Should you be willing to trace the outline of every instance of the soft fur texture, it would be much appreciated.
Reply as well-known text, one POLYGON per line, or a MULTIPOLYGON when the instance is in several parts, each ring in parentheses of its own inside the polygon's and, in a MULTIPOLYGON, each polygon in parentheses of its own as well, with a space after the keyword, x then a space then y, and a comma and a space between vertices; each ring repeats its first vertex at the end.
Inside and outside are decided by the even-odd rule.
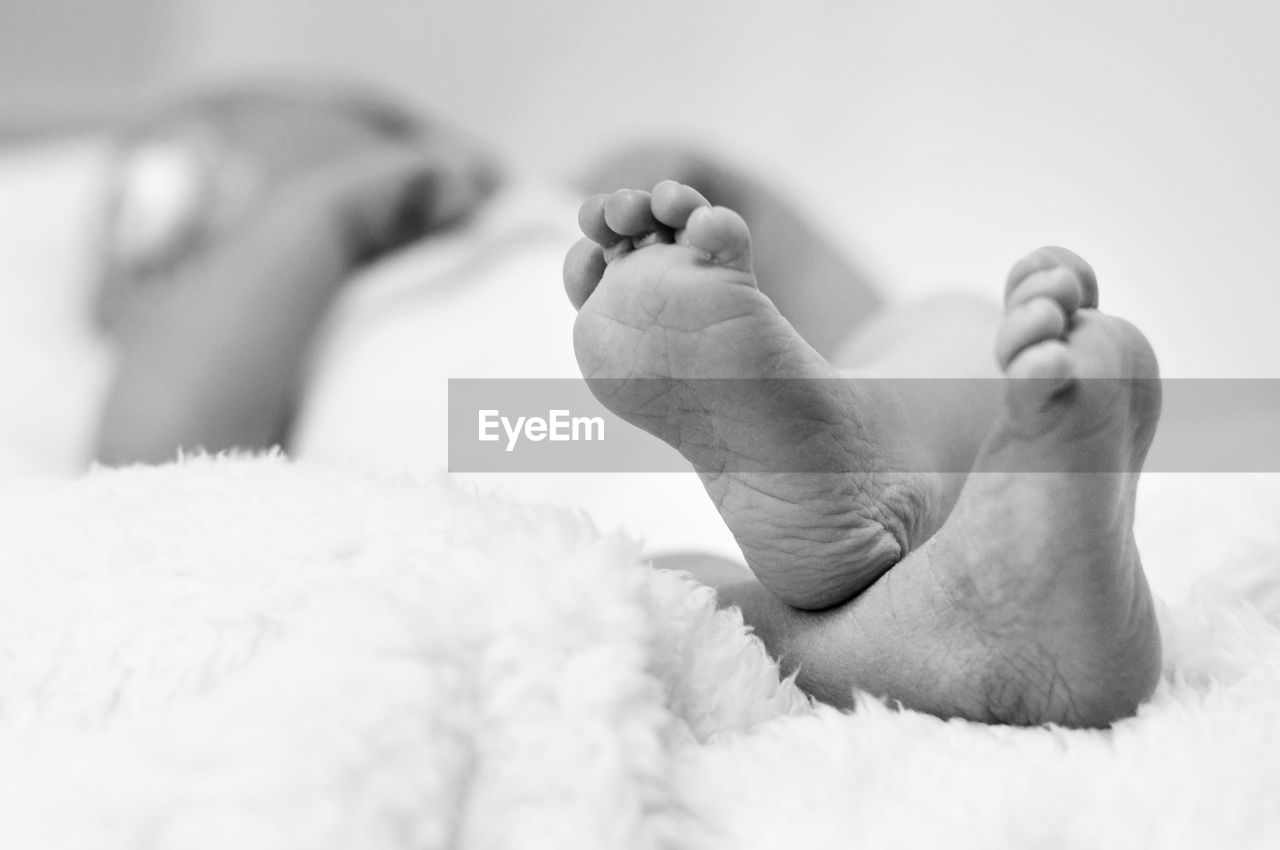
POLYGON ((632 542, 598 534, 583 516, 466 493, 445 479, 393 480, 267 458, 194 460, 166 467, 100 471, 67 483, 10 482, 0 489, 0 846, 19 848, 603 848, 1274 846, 1280 835, 1274 792, 1280 787, 1280 531, 1280 488, 1269 477, 1156 480, 1146 494, 1148 565, 1165 593, 1166 680, 1140 715, 1105 732, 987 727, 896 710, 866 696, 850 715, 810 705, 746 633, 736 612, 715 612, 709 591, 643 565, 632 542), (1210 518, 1243 514, 1230 528, 1210 518))
POLYGON ((9 485, 0 500, 0 847, 362 848, 439 847, 665 847, 682 815, 669 775, 673 751, 714 731, 743 729, 807 703, 743 636, 740 624, 714 615, 706 595, 638 565, 636 545, 598 535, 580 516, 467 496, 442 478, 420 484, 371 480, 266 458, 97 473, 72 484, 9 485))

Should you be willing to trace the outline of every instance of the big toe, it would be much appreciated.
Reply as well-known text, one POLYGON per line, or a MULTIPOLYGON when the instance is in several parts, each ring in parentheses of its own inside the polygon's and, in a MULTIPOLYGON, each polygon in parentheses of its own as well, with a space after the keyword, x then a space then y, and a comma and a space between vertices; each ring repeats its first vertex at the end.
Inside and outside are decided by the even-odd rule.
POLYGON ((750 232, 745 220, 737 213, 725 207, 709 206, 696 209, 690 216, 679 241, 707 255, 711 261, 721 266, 747 272, 751 272, 750 232))
POLYGON ((1063 338, 1068 325, 1068 313, 1057 300, 1048 296, 1038 296, 1014 306, 1007 311, 998 328, 996 347, 998 365, 1003 370, 1007 370, 1014 358, 1027 348, 1047 340, 1063 338))
POLYGON ((588 238, 584 238, 575 243, 566 256, 563 268, 563 276, 566 293, 575 309, 581 309, 602 278, 607 265, 604 255, 604 250, 599 244, 588 238))
POLYGON ((1006 369, 1006 407, 1015 418, 1022 419, 1034 416, 1044 411, 1054 398, 1074 381, 1076 370, 1071 351, 1065 341, 1050 339, 1026 347, 1016 355, 1006 369))

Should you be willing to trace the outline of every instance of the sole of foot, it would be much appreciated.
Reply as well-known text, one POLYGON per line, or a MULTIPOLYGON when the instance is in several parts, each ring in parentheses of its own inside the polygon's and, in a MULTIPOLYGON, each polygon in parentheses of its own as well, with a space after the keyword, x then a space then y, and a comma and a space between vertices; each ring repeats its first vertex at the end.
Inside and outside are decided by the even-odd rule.
POLYGON ((750 235, 743 218, 727 208, 711 206, 696 190, 666 180, 650 191, 623 190, 587 199, 578 218, 585 236, 569 253, 565 263, 565 288, 576 309, 575 347, 580 368, 595 395, 616 414, 674 446, 694 466, 760 582, 786 603, 809 610, 831 607, 856 595, 937 529, 949 507, 944 476, 910 471, 940 469, 888 385, 850 381, 809 346, 759 289, 752 270, 750 235))
POLYGON ((921 600, 934 615, 935 639, 946 645, 947 667, 982 671, 976 689, 986 719, 1099 726, 1131 714, 1152 691, 1159 676, 1161 651, 1153 605, 1132 531, 1138 478, 1160 414, 1160 388, 1156 358, 1144 336, 1128 321, 1099 312, 1097 279, 1088 264, 1064 248, 1043 248, 1017 263, 1006 286, 1006 313, 997 339, 997 359, 1007 379, 1004 407, 947 522, 900 578, 897 589, 921 600))
POLYGON ((1153 691, 1161 670, 1161 646, 1154 608, 1132 532, 1137 479, 1160 414, 1160 387, 1155 357, 1143 335, 1128 322, 1098 312, 1095 274, 1078 256, 1057 247, 1029 254, 1011 273, 996 348, 1005 379, 1002 407, 951 514, 936 534, 858 597, 832 611, 815 614, 781 610, 756 596, 758 632, 811 694, 836 705, 848 706, 859 688, 936 715, 988 722, 1103 727, 1132 714, 1153 691))

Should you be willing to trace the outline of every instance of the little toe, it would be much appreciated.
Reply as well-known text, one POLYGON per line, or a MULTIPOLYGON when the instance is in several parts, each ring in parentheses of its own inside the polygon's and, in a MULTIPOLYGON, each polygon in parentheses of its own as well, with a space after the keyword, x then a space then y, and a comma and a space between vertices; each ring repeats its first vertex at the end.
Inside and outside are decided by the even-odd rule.
POLYGON ((1006 286, 1006 298, 1008 298, 1020 284, 1034 273, 1062 267, 1073 271, 1081 289, 1080 308, 1098 308, 1098 287, 1096 275, 1089 263, 1070 250, 1056 246, 1045 246, 1032 252, 1017 262, 1010 271, 1006 286))
POLYGON ((604 247, 608 247, 617 243, 623 239, 623 235, 611 230, 605 220, 605 206, 608 195, 602 194, 598 194, 588 197, 579 208, 578 221, 580 229, 586 237, 604 247))
POLYGON ((739 214, 725 207, 709 206, 697 209, 689 218, 680 240, 684 244, 709 255, 711 260, 719 265, 747 272, 751 272, 750 232, 746 222, 739 214))
POLYGON ((996 353, 999 366, 1003 370, 1008 368, 1011 362, 1021 351, 1034 344, 1063 337, 1067 327, 1067 314, 1055 299, 1045 296, 1039 296, 1023 302, 1011 308, 1002 321, 997 333, 996 353))
POLYGON ((625 236, 642 236, 663 227, 655 217, 651 207, 651 193, 644 190, 624 189, 613 192, 606 197, 604 204, 604 220, 611 230, 625 236))
POLYGON ((564 286, 568 296, 575 309, 580 309, 600 282, 606 267, 604 252, 600 245, 590 239, 583 239, 575 243, 566 256, 563 269, 564 286))
POLYGON ((671 228, 678 229, 684 228, 690 216, 696 209, 710 205, 709 201, 700 193, 691 187, 672 180, 664 180, 655 186, 652 193, 652 211, 658 221, 671 228))

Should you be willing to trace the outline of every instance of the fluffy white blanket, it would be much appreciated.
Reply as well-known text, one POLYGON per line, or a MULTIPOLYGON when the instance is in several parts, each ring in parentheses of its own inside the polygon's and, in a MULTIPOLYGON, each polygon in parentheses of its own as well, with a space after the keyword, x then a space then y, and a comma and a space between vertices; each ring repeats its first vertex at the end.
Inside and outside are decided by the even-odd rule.
POLYGON ((1159 691, 1139 715, 1106 732, 997 728, 932 718, 863 698, 852 714, 813 706, 778 672, 733 612, 715 612, 708 592, 640 562, 635 544, 596 532, 581 515, 466 493, 446 480, 388 480, 272 458, 192 460, 178 466, 93 473, 74 482, 0 484, 0 846, 8 848, 610 848, 1275 846, 1280 839, 1280 569, 1280 487, 1267 478, 1155 480, 1143 496, 1148 563, 1162 595, 1167 670, 1159 691))
MULTIPOLYGON (((1280 847, 1280 478, 1260 476, 1147 477, 1139 505, 1140 541, 1161 607, 1167 669, 1160 690, 1138 716, 1105 733, 993 728, 898 711, 865 696, 850 715, 811 705, 776 670, 733 613, 715 612, 706 592, 642 565, 637 544, 596 533, 580 514, 474 495, 442 479, 387 479, 262 457, 93 474, 74 482, 0 482, 0 848, 474 848, 1081 847, 1280 847)), ((0 155, 0 267, 0 476, 75 470, 82 461, 109 357, 86 326, 85 225, 101 170, 101 146, 91 141, 0 155)), ((313 395, 306 449, 376 467, 378 450, 420 469, 439 469, 438 403, 419 391, 412 405, 386 363, 412 363, 416 382, 434 386, 453 374, 509 376, 514 362, 548 376, 567 354, 545 348, 568 313, 559 299, 527 305, 530 279, 554 280, 567 236, 554 232, 499 257, 487 290, 463 287, 470 298, 511 308, 487 318, 506 348, 448 342, 477 311, 462 298, 421 303, 398 286, 396 268, 367 280, 366 295, 396 297, 394 317, 367 335, 337 333, 313 395), (536 314, 534 343, 519 331, 536 314)), ((601 524, 642 530, 649 545, 726 549, 698 483, 648 476, 502 481, 503 489, 588 507, 601 524)), ((418 279, 453 256, 449 245, 404 267, 418 279)), ((519 208, 493 218, 494 233, 519 234, 519 208)))

